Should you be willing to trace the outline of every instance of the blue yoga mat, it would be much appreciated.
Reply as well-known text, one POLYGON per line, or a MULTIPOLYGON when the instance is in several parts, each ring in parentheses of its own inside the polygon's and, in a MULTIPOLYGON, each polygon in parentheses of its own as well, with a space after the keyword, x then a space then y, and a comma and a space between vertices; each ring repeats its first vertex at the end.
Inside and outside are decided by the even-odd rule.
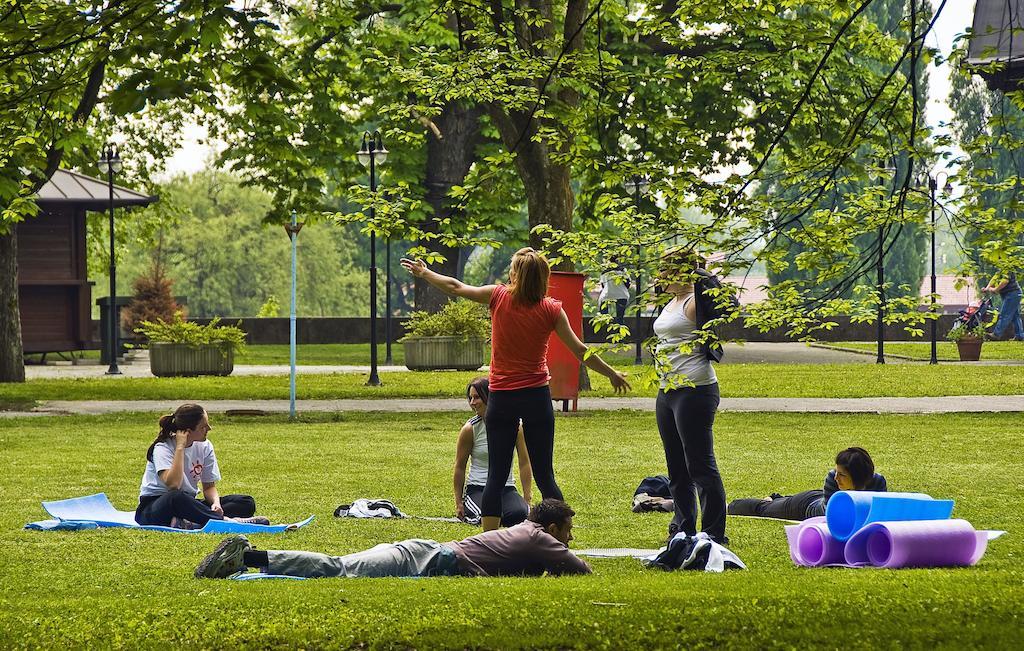
POLYGON ((93 495, 57 501, 43 502, 43 507, 58 523, 51 520, 29 523, 25 528, 42 530, 90 528, 87 523, 93 523, 99 527, 112 527, 131 528, 179 533, 214 533, 219 534, 250 533, 278 533, 303 527, 314 519, 312 515, 302 521, 290 524, 266 525, 244 524, 229 520, 210 520, 202 529, 189 530, 153 525, 140 525, 135 522, 134 511, 118 511, 103 492, 93 495))
POLYGON ((243 573, 230 577, 234 580, 246 581, 253 580, 275 579, 296 580, 306 580, 306 577, 300 577, 287 575, 269 574, 260 572, 258 573, 243 573))
POLYGON ((831 495, 826 508, 826 518, 828 530, 837 541, 845 541, 866 525, 875 522, 941 520, 950 519, 954 505, 953 500, 937 500, 926 494, 864 491, 841 491, 831 495))

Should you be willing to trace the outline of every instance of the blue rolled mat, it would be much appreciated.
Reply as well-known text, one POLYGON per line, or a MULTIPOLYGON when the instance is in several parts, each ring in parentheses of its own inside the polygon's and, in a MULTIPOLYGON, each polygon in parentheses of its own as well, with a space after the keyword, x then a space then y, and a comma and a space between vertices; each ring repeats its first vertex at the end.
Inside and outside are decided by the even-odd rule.
POLYGON ((867 524, 874 522, 889 521, 906 521, 941 520, 950 518, 954 504, 953 500, 937 500, 923 493, 904 493, 861 491, 839 491, 831 496, 826 507, 826 520, 829 532, 837 541, 845 541, 867 524))
MULTIPOLYGON (((314 519, 312 515, 301 521, 289 524, 267 525, 244 524, 230 520, 209 520, 202 529, 190 530, 154 525, 141 525, 135 523, 135 511, 118 511, 103 492, 92 495, 42 503, 44 509, 54 518, 62 522, 93 523, 99 527, 111 527, 130 528, 178 533, 205 533, 224 534, 247 533, 279 533, 304 526, 314 519)), ((26 528, 45 530, 68 528, 73 527, 47 526, 31 522, 26 528)), ((85 525, 77 525, 72 528, 89 528, 85 525)))

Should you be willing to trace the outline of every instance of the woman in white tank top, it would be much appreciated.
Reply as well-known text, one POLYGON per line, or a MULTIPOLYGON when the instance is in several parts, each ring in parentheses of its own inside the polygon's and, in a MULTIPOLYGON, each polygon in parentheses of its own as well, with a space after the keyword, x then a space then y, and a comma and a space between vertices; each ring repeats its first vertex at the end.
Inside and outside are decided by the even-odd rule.
POLYGON ((725 534, 726 516, 726 497, 713 448, 713 424, 720 398, 716 374, 702 346, 697 343, 700 325, 697 321, 696 300, 692 274, 697 265, 697 257, 691 250, 669 250, 662 258, 658 284, 673 297, 654 323, 654 331, 658 339, 656 363, 661 380, 656 405, 656 420, 665 451, 671 493, 676 511, 669 527, 669 540, 677 534, 695 535, 697 531, 698 496, 701 509, 701 530, 722 545, 729 543, 725 534))
MULTIPOLYGON (((489 383, 487 377, 478 377, 468 384, 466 394, 469 404, 475 415, 464 424, 459 434, 453 476, 453 489, 457 517, 473 524, 479 524, 481 516, 482 494, 488 478, 488 457, 487 434, 484 418, 489 394, 489 383), (467 460, 470 465, 469 477, 465 477, 467 460)), ((514 476, 510 470, 502 492, 502 508, 501 525, 507 527, 517 524, 526 519, 529 511, 532 483, 532 470, 523 431, 520 425, 516 445, 520 479, 523 486, 523 496, 518 493, 514 476)))

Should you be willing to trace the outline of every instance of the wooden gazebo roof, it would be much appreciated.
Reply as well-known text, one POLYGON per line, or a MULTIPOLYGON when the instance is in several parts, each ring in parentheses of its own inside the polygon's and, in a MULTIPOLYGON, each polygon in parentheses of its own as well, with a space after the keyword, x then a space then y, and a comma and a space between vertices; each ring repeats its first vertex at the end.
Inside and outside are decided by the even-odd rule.
POLYGON ((967 65, 984 78, 989 88, 1007 91, 1018 89, 1024 77, 1024 0, 977 0, 968 51, 967 65))
MULTIPOLYGON (((110 206, 109 190, 107 182, 74 171, 59 169, 40 190, 36 198, 37 203, 44 207, 63 204, 72 204, 91 210, 102 210, 110 206)), ((113 202, 115 207, 140 206, 148 205, 158 200, 157 196, 146 195, 115 184, 113 188, 113 202)))

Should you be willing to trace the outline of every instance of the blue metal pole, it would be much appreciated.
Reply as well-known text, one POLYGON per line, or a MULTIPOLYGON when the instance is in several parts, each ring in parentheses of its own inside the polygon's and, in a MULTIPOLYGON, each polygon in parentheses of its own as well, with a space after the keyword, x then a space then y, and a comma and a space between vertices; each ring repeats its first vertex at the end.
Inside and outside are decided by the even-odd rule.
POLYGON ((289 233, 291 244, 291 293, 290 318, 290 419, 294 420, 296 416, 295 404, 296 400, 296 297, 297 275, 297 216, 294 209, 291 213, 291 229, 289 233))

